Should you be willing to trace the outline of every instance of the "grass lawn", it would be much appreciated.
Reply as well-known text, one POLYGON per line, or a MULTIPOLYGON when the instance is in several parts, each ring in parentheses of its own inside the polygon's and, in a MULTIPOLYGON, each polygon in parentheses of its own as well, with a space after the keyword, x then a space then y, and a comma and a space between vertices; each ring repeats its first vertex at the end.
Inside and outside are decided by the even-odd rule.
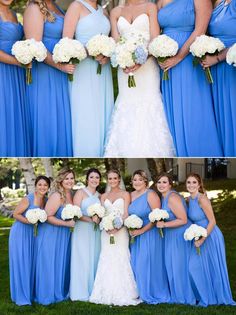
MULTIPOLYGON (((236 314, 236 307, 224 306, 211 306, 206 308, 177 305, 147 305, 143 304, 135 307, 118 307, 100 306, 88 303, 80 302, 65 302, 45 307, 35 304, 32 306, 18 307, 11 302, 9 291, 8 253, 8 242, 9 230, 0 230, 0 242, 1 246, 0 251, 0 315, 21 314, 42 314, 47 315, 76 314, 80 315, 85 314, 126 314, 135 314, 139 315, 152 314, 161 315, 165 314, 176 315, 219 315, 223 314, 227 315, 236 314)), ((208 190, 223 190, 218 198, 213 201, 214 209, 217 209, 216 217, 217 223, 224 235, 225 239, 227 255, 227 260, 230 280, 234 298, 236 300, 236 197, 233 192, 236 188, 235 181, 219 181, 215 182, 210 182, 206 185, 208 190)), ((11 220, 0 217, 0 226, 9 226, 13 220, 11 220)))

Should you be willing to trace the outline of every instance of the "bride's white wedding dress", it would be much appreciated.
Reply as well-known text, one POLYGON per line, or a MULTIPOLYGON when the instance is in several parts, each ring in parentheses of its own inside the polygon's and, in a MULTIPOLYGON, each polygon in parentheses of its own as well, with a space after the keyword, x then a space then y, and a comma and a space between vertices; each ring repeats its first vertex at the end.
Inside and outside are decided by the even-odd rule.
MULTIPOLYGON (((101 236, 101 249, 96 276, 92 293, 90 297, 90 302, 101 304, 125 306, 126 305, 137 305, 142 301, 138 299, 138 292, 132 269, 130 263, 129 240, 129 236, 126 228, 124 227, 114 234, 115 244, 110 244, 110 235, 103 230, 101 236)), ((112 203, 109 199, 105 199, 104 206, 108 213, 119 211, 122 216, 124 213, 124 198, 119 198, 112 203)))
MULTIPOLYGON (((107 143, 105 149, 105 157, 171 157, 175 156, 175 151, 174 146, 165 115, 160 88, 160 72, 156 61, 153 57, 149 57, 146 63, 133 73, 136 83, 136 88, 128 88, 128 75, 124 73, 122 69, 118 69, 118 80, 119 92, 107 138, 107 143)), ((134 33, 141 33, 149 43, 150 39, 149 20, 148 14, 141 14, 131 23, 121 16, 118 20, 117 25, 120 35, 127 38, 134 33)))

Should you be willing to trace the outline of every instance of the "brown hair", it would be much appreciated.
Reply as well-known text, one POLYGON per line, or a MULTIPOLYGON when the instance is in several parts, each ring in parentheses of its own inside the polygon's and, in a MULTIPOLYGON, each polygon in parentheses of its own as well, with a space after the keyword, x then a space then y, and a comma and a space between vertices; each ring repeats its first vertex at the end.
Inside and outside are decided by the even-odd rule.
POLYGON ((63 186, 62 188, 62 183, 64 179, 65 179, 68 174, 72 173, 75 178, 75 174, 73 170, 71 169, 66 168, 62 168, 59 172, 58 174, 54 180, 52 184, 52 189, 51 194, 57 192, 60 194, 61 198, 61 199, 65 200, 66 198, 65 192, 63 186))
POLYGON ((32 4, 30 3, 36 4, 38 5, 40 10, 44 17, 45 22, 47 19, 50 22, 55 22, 55 17, 49 10, 47 6, 46 1, 42 0, 28 0, 27 6, 28 5, 32 4))
POLYGON ((149 185, 148 177, 145 171, 143 170, 137 170, 133 173, 132 178, 131 180, 133 181, 135 175, 139 175, 144 181, 146 185, 147 188, 149 185))
POLYGON ((187 177, 185 182, 186 184, 189 177, 193 177, 197 180, 200 187, 199 188, 199 192, 205 194, 205 190, 204 186, 203 181, 200 175, 196 173, 189 173, 187 177))
POLYGON ((157 181, 157 182, 163 177, 167 177, 170 185, 171 185, 172 188, 173 186, 173 178, 171 174, 167 173, 162 173, 158 176, 157 181))
POLYGON ((119 170, 115 169, 110 169, 107 173, 107 178, 110 173, 114 173, 117 174, 119 179, 121 178, 121 175, 119 170))

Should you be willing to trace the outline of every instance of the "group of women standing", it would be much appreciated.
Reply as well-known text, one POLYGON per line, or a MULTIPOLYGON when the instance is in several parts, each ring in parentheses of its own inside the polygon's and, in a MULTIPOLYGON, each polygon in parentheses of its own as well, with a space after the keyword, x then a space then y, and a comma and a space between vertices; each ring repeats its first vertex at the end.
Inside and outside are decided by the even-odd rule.
POLYGON ((172 187, 172 179, 167 173, 159 176, 156 186, 163 198, 158 197, 157 193, 148 188, 148 179, 146 173, 141 170, 135 171, 132 177, 132 184, 134 191, 130 194, 123 189, 119 170, 110 170, 107 174, 108 191, 101 195, 97 191, 101 178, 99 170, 93 168, 88 170, 86 177, 86 187, 78 190, 72 199, 72 188, 74 184, 74 171, 62 169, 54 181, 48 200, 45 197, 50 185, 49 180, 43 176, 37 177, 35 193, 23 198, 14 213, 16 221, 11 230, 9 243, 11 299, 18 305, 25 305, 34 302, 45 305, 62 301, 69 298, 73 301, 88 301, 99 304, 118 305, 136 305, 142 302, 149 304, 174 303, 205 306, 210 305, 235 305, 232 296, 228 277, 223 236, 216 224, 211 204, 203 189, 201 178, 196 174, 190 174, 186 180, 186 187, 190 194, 187 207, 184 199, 172 187), (143 220, 143 227, 130 231, 130 235, 135 238, 135 242, 129 246, 128 230, 124 227, 107 232, 94 229, 94 223, 98 224, 101 220, 97 217, 88 217, 87 207, 100 202, 106 208, 106 213, 119 212, 125 220, 128 215, 135 214, 143 220), (26 211, 35 207, 45 209, 48 216, 48 222, 39 225, 37 238, 33 236, 33 227, 25 217, 26 211), (206 238, 204 237, 193 243, 185 241, 183 235, 186 229, 192 222, 206 228, 208 233, 206 238), (67 204, 74 204, 80 207, 83 215, 76 223, 72 220, 64 221, 61 217, 62 208, 67 204), (151 211, 156 208, 166 209, 170 217, 166 222, 150 223, 148 217, 151 211), (110 244, 109 233, 114 236, 115 244, 110 244), (164 230, 164 239, 158 232, 159 227, 164 230), (196 247, 201 247, 201 255, 196 254, 196 247), (75 227, 71 234, 69 227, 75 227))
POLYGON ((141 32, 148 41, 160 34, 160 30, 178 42, 180 48, 177 54, 159 65, 164 70, 169 70, 170 80, 161 81, 162 102, 160 92, 159 69, 150 56, 145 65, 126 69, 124 73, 119 69, 118 79, 120 92, 112 119, 113 101, 113 89, 111 71, 108 58, 101 56, 96 61, 88 57, 78 65, 54 64, 52 57, 52 52, 55 45, 63 36, 74 37, 84 44, 93 36, 100 33, 108 35, 110 31, 110 24, 108 16, 96 1, 80 0, 72 2, 64 19, 64 13, 53 0, 29 0, 24 16, 24 29, 25 37, 43 41, 48 51, 46 60, 42 63, 32 62, 33 83, 25 87, 24 70, 11 54, 12 45, 23 38, 23 30, 14 13, 9 9, 13 0, 0 1, 0 103, 2 133, 0 141, 0 156, 104 156, 153 156, 235 156, 236 152, 235 92, 236 74, 235 68, 226 63, 225 58, 227 50, 236 40, 236 0, 203 1, 199 0, 159 0, 156 5, 145 1, 129 0, 124 5, 116 7, 111 13, 111 34, 116 40, 120 35, 127 36, 134 31, 141 32), (193 58, 189 53, 189 48, 196 36, 206 32, 224 41, 226 49, 217 56, 208 56, 202 63, 202 68, 211 66, 214 82, 211 86, 207 83, 201 66, 193 68, 192 62, 193 58), (137 79, 138 88, 127 88, 128 71, 132 71, 137 79), (102 75, 96 75, 97 62, 103 64, 102 75), (67 73, 74 73, 74 81, 68 85, 67 73))

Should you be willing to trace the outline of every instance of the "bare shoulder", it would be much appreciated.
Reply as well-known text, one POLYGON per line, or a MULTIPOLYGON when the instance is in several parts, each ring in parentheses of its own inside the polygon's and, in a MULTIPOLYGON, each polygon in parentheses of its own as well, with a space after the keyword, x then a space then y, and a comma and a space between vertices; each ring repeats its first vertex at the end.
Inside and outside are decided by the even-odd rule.
POLYGON ((85 193, 83 189, 78 189, 75 194, 74 197, 76 197, 83 196, 85 193))
POLYGON ((122 9, 122 7, 120 6, 116 6, 118 7, 113 8, 110 13, 110 17, 113 18, 117 18, 121 15, 122 9))
POLYGON ((200 193, 199 196, 198 201, 199 199, 199 204, 202 205, 210 204, 210 201, 206 194, 204 194, 200 193))
POLYGON ((158 198, 159 200, 159 198, 158 194, 154 191, 153 190, 149 190, 148 193, 148 199, 151 198, 158 198))
POLYGON ((148 12, 149 13, 153 14, 153 11, 154 13, 157 9, 157 4, 150 2, 149 1, 146 5, 146 8, 148 12))
POLYGON ((48 200, 48 201, 57 203, 61 203, 61 196, 59 192, 55 192, 51 194, 48 200))
POLYGON ((80 10, 82 6, 80 2, 76 1, 74 1, 69 5, 68 9, 73 10, 80 10))
POLYGON ((178 201, 181 201, 181 197, 178 193, 174 192, 171 192, 169 196, 169 201, 168 199, 169 203, 174 203, 178 201))
POLYGON ((108 196, 108 193, 106 192, 102 194, 101 195, 101 200, 105 200, 108 196))
POLYGON ((121 193, 122 197, 127 198, 131 197, 130 196, 130 193, 126 191, 122 191, 121 193))
POLYGON ((30 3, 26 8, 24 14, 25 16, 25 14, 29 14, 34 17, 37 16, 43 16, 43 14, 42 14, 38 5, 34 3, 30 3))

